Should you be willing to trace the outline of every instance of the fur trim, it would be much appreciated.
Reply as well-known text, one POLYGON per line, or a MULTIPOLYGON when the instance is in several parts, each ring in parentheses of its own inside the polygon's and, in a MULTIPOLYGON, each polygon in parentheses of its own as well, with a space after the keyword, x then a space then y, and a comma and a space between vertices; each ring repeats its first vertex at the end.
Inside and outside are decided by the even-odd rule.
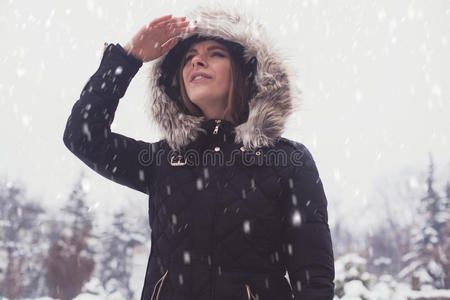
MULTIPOLYGON (((255 76, 258 92, 249 102, 249 116, 247 121, 235 127, 235 143, 241 143, 250 150, 274 145, 275 140, 282 134, 286 121, 294 109, 293 96, 294 88, 289 74, 278 53, 276 53, 274 44, 267 35, 261 24, 250 17, 237 11, 215 5, 216 6, 200 6, 186 14, 187 20, 197 20, 197 30, 191 33, 182 35, 183 40, 194 34, 202 36, 215 36, 241 44, 245 48, 244 57, 247 62, 253 56, 257 58, 257 71, 255 76)), ((163 136, 173 150, 179 150, 194 141, 203 130, 200 126, 205 118, 185 114, 171 98, 165 93, 163 88, 158 83, 161 73, 161 66, 167 53, 154 61, 150 69, 149 98, 149 111, 154 122, 158 125, 163 136)))

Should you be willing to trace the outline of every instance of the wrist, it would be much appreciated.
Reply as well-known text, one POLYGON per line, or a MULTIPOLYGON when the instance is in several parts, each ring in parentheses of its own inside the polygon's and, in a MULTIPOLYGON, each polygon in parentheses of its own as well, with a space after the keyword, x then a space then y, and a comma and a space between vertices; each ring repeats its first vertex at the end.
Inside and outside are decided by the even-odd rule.
MULTIPOLYGON (((110 49, 109 50, 107 54, 106 52, 106 48, 104 52, 103 58, 105 58, 105 56, 111 56, 114 52, 114 55, 118 55, 123 58, 124 58, 126 62, 128 62, 130 66, 133 66, 138 68, 138 69, 143 65, 143 61, 131 54, 119 43, 115 43, 117 44, 109 44, 109 45, 105 47, 110 49)), ((107 44, 106 42, 105 45, 107 44)))
POLYGON ((143 62, 143 59, 137 55, 137 54, 132 51, 132 49, 131 45, 127 43, 123 48, 127 54, 132 56, 136 59, 142 62, 143 62))

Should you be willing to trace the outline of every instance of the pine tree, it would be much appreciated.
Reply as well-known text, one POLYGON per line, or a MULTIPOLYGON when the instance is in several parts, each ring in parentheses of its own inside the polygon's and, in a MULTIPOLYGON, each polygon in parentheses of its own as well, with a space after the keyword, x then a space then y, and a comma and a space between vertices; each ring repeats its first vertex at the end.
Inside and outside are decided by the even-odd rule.
POLYGON ((39 225, 40 219, 45 210, 38 204, 27 199, 25 195, 25 188, 17 186, 11 183, 0 182, 0 237, 0 294, 12 299, 37 295, 41 296, 47 292, 45 281, 40 280, 43 276, 44 267, 42 263, 42 257, 45 250, 45 244, 41 243, 44 238, 39 225))
MULTIPOLYGON (((447 218, 445 225, 442 230, 442 235, 444 239, 441 256, 441 260, 443 267, 445 275, 444 284, 444 289, 450 289, 450 242, 448 241, 450 236, 450 218, 447 218)), ((446 185, 445 192, 446 197, 443 206, 443 211, 448 213, 450 210, 450 180, 448 180, 446 185)))
POLYGON ((132 252, 133 248, 145 242, 144 234, 138 230, 134 229, 123 212, 119 212, 114 215, 113 228, 108 232, 106 232, 106 238, 101 240, 104 247, 103 251, 104 255, 101 261, 100 279, 105 289, 109 294, 116 293, 120 293, 124 298, 129 299, 133 298, 133 293, 129 283, 132 271, 132 252))
POLYGON ((52 297, 65 300, 71 299, 80 293, 83 285, 89 280, 95 265, 93 257, 95 252, 90 244, 92 237, 93 218, 86 203, 86 199, 87 193, 83 186, 84 175, 82 173, 73 190, 69 197, 68 201, 61 211, 62 213, 61 217, 54 221, 57 225, 52 233, 53 242, 49 250, 47 261, 48 271, 47 275, 50 287, 50 293, 52 297))
POLYGON ((430 154, 430 159, 429 170, 426 182, 427 191, 425 196, 421 199, 417 218, 418 222, 413 231, 412 245, 412 250, 403 257, 407 265, 400 273, 400 276, 405 278, 410 277, 413 281, 413 289, 419 289, 421 284, 429 284, 436 288, 444 288, 448 279, 448 272, 445 271, 445 263, 448 262, 448 255, 444 251, 448 246, 448 232, 445 232, 450 220, 447 197, 441 197, 435 189, 434 168, 434 163, 430 154))

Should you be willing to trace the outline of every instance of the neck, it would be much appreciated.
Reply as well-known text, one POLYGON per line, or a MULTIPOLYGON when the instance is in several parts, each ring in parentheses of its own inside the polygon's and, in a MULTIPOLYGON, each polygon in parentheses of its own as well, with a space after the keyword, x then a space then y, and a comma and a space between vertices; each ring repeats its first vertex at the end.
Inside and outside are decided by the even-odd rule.
POLYGON ((225 120, 230 122, 233 123, 231 119, 229 117, 225 116, 223 114, 221 115, 211 115, 209 116, 205 115, 205 118, 208 120, 214 119, 215 120, 225 120))
POLYGON ((225 114, 225 107, 214 107, 208 106, 210 107, 203 108, 202 111, 204 116, 207 120, 214 119, 226 120, 231 122, 231 119, 226 115, 225 114))

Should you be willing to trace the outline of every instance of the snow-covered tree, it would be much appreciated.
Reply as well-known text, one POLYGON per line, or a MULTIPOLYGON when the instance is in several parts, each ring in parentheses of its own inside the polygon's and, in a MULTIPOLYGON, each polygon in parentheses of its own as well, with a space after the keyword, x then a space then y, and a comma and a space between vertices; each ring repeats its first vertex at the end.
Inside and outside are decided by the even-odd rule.
POLYGON ((109 294, 121 294, 126 299, 131 299, 134 295, 129 283, 131 277, 133 248, 138 245, 143 244, 146 240, 143 232, 131 224, 126 214, 122 212, 114 214, 113 225, 110 230, 104 233, 105 238, 102 238, 102 244, 104 249, 102 252, 103 256, 101 260, 99 276, 105 290, 109 294))
POLYGON ((375 284, 376 278, 366 271, 366 259, 355 253, 348 253, 338 258, 335 262, 336 271, 335 286, 335 294, 338 298, 349 297, 355 297, 353 299, 370 300, 370 288, 375 284))
POLYGON ((434 187, 435 182, 434 175, 434 164, 430 155, 429 171, 426 182, 426 195, 421 199, 418 211, 417 221, 412 233, 412 249, 402 258, 406 262, 406 266, 400 273, 400 277, 405 278, 411 278, 413 285, 413 289, 419 289, 421 284, 427 284, 437 288, 448 288, 449 274, 449 252, 444 250, 449 248, 448 228, 450 221, 449 201, 448 196, 441 197, 434 187))
POLYGON ((353 235, 345 226, 341 220, 343 218, 337 217, 334 223, 330 228, 333 239, 333 251, 335 254, 335 256, 340 256, 351 251, 357 251, 357 246, 358 238, 353 235))
POLYGON ((44 273, 45 267, 42 260, 46 250, 44 241, 44 236, 40 226, 44 210, 37 202, 30 201, 25 194, 25 188, 17 186, 11 182, 5 182, 1 181, 0 187, 0 294, 13 299, 22 297, 41 296, 47 293, 47 290, 44 273))
POLYGON ((368 258, 367 270, 379 276, 386 274, 396 275, 404 267, 404 263, 402 259, 403 255, 409 251, 411 247, 411 232, 413 225, 417 220, 415 211, 419 199, 423 194, 423 190, 420 185, 415 168, 405 167, 393 174, 386 175, 376 178, 371 201, 369 201, 368 214, 373 220, 373 224, 365 234, 365 238, 360 240, 364 241, 364 251, 357 251, 368 258))
MULTIPOLYGON (((450 221, 447 220, 446 224, 442 229, 442 235, 445 241, 443 241, 441 259, 441 263, 442 263, 445 275, 444 284, 444 289, 450 289, 450 242, 448 241, 450 236, 450 221)), ((450 180, 448 180, 446 184, 445 191, 445 200, 443 205, 446 212, 450 212, 450 180)))
POLYGON ((367 244, 367 251, 365 254, 370 258, 367 263, 367 270, 379 276, 386 274, 396 274, 400 271, 402 266, 401 257, 404 252, 408 249, 410 244, 409 240, 411 235, 410 230, 410 226, 392 226, 392 224, 382 224, 367 236, 365 240, 367 244))
POLYGON ((82 287, 89 280, 94 269, 95 262, 93 257, 95 252, 92 243, 93 236, 92 231, 93 217, 86 203, 86 197, 87 193, 83 184, 84 178, 83 173, 77 182, 67 202, 61 211, 61 215, 55 220, 52 235, 53 241, 48 253, 48 257, 47 261, 48 271, 47 275, 49 282, 51 294, 54 298, 64 299, 71 299, 80 293, 82 287))

